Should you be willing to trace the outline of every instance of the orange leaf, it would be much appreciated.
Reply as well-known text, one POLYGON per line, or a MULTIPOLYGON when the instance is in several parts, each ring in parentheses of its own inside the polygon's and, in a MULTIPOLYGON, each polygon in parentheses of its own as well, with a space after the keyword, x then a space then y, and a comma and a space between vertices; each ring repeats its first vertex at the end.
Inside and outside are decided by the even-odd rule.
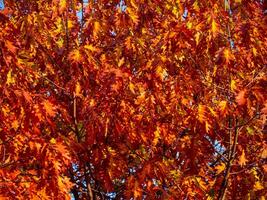
POLYGON ((95 23, 94 21, 93 35, 94 38, 96 38, 100 31, 100 29, 101 27, 99 22, 97 20, 95 23))
POLYGON ((201 123, 205 122, 206 120, 206 115, 205 117, 206 113, 206 107, 203 105, 199 105, 198 108, 198 118, 201 123))
POLYGON ((16 48, 12 42, 8 40, 6 40, 5 43, 6 47, 13 53, 16 53, 17 48, 16 48))
POLYGON ((60 0, 59 3, 59 10, 60 12, 64 12, 65 11, 67 7, 67 3, 66 0, 60 0))
POLYGON ((239 105, 244 105, 246 102, 245 94, 246 92, 247 91, 243 90, 241 91, 240 91, 236 97, 236 101, 238 104, 239 105))
POLYGON ((78 96, 82 96, 81 93, 81 86, 79 82, 77 82, 75 88, 75 95, 78 96))
POLYGON ((71 51, 68 57, 69 59, 75 63, 78 63, 82 61, 83 60, 83 56, 82 55, 78 49, 75 49, 71 51))
POLYGON ((44 108, 46 112, 46 114, 52 117, 55 116, 56 112, 56 106, 51 103, 51 102, 47 100, 46 99, 43 103, 44 108))
POLYGON ((226 61, 226 63, 229 63, 231 59, 232 61, 234 58, 234 56, 229 49, 225 49, 223 53, 224 55, 224 57, 226 61))
POLYGON ((246 164, 247 160, 245 156, 245 152, 243 148, 242 153, 239 159, 238 163, 242 166, 244 166, 246 164))

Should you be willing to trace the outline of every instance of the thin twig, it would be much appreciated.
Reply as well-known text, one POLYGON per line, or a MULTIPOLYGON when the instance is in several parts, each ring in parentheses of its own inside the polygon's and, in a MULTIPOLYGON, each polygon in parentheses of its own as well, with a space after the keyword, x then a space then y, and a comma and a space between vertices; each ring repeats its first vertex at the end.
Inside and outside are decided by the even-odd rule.
MULTIPOLYGON (((227 163, 226 170, 223 179, 221 187, 219 192, 218 199, 221 200, 225 200, 226 194, 228 188, 228 184, 230 173, 231 168, 236 154, 236 148, 238 140, 239 131, 237 127, 235 130, 234 139, 231 150, 230 149, 229 156, 229 161, 227 163)), ((236 123, 237 125, 237 121, 236 119, 236 123)))

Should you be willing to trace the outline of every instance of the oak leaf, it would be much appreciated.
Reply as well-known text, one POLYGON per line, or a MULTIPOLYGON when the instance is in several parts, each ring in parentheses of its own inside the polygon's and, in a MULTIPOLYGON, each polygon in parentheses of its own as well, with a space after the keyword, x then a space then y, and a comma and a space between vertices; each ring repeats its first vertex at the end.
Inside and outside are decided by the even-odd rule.
POLYGON ((56 113, 57 106, 53 104, 48 100, 44 100, 43 103, 42 103, 47 115, 51 117, 53 117, 57 114, 56 113))
POLYGON ((245 156, 245 152, 243 148, 242 153, 240 157, 238 163, 240 164, 238 165, 244 166, 246 164, 247 160, 245 156))

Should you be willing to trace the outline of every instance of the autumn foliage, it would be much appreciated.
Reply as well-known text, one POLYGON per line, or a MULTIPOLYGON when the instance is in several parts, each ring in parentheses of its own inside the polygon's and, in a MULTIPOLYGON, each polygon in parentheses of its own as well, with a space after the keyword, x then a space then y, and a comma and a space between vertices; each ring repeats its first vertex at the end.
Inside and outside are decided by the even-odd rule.
POLYGON ((152 199, 221 199, 265 199, 266 191, 267 154, 266 131, 267 103, 266 99, 267 79, 266 75, 267 55, 267 34, 266 1, 252 0, 108 0, 87 1, 75 0, 4 0, 0 17, 0 199, 152 199))

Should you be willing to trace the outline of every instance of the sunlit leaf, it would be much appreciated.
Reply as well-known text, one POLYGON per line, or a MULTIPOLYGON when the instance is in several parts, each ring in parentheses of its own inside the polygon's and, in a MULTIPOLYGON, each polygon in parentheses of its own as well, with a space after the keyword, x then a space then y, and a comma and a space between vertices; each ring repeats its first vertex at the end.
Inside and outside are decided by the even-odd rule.
POLYGON ((247 160, 245 156, 245 152, 243 148, 242 153, 239 159, 239 165, 244 166, 246 164, 247 160))
POLYGON ((215 168, 216 170, 216 174, 218 174, 222 173, 225 169, 226 165, 224 163, 220 163, 222 164, 216 166, 215 168))
POLYGON ((12 70, 11 68, 7 74, 7 78, 6 83, 7 85, 11 85, 15 83, 15 78, 12 74, 12 70))
POLYGON ((232 78, 230 85, 230 87, 232 91, 236 90, 237 86, 236 85, 236 81, 233 79, 232 78))
POLYGON ((133 8, 127 7, 127 12, 128 12, 130 17, 133 22, 133 23, 137 24, 139 21, 139 19, 138 14, 137 14, 135 9, 133 8))
POLYGON ((46 101, 42 101, 44 102, 42 103, 45 110, 47 114, 47 115, 52 117, 55 116, 56 112, 56 106, 52 104, 49 100, 44 100, 46 101))

